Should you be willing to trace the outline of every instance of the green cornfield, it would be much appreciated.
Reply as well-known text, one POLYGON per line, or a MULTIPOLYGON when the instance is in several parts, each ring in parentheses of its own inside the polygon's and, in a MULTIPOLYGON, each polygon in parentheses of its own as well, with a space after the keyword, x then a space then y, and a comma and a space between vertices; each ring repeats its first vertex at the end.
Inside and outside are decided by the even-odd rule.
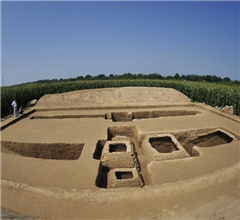
POLYGON ((76 90, 91 89, 101 88, 120 87, 140 86, 151 87, 156 87, 173 88, 181 92, 187 96, 193 101, 201 102, 214 107, 224 107, 225 105, 234 106, 234 114, 240 116, 240 86, 236 85, 217 83, 195 82, 184 81, 170 80, 148 80, 100 80, 84 81, 62 82, 40 83, 35 83, 18 86, 2 87, 1 90, 1 117, 8 115, 9 111, 9 104, 13 99, 17 99, 18 106, 25 106, 27 102, 33 99, 40 99, 43 95, 47 94, 51 94, 67 92, 76 90))

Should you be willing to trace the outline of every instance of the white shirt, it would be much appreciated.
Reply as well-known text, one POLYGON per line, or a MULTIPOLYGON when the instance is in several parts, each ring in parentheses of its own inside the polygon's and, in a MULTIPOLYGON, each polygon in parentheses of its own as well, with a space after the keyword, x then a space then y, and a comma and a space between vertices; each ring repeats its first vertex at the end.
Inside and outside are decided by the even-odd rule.
POLYGON ((17 108, 17 104, 16 101, 13 101, 11 105, 15 108, 17 108))

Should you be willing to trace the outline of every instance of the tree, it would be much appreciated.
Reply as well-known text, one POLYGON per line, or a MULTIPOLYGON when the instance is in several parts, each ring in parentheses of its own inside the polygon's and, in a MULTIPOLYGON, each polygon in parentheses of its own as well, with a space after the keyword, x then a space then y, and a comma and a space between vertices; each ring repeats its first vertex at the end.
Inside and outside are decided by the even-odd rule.
POLYGON ((100 74, 95 78, 100 79, 105 79, 107 77, 103 74, 100 74))
POLYGON ((92 76, 88 74, 88 75, 85 76, 85 79, 88 80, 92 79, 92 76))
POLYGON ((232 80, 228 77, 224 77, 226 78, 222 79, 226 82, 230 82, 232 80))
POLYGON ((176 73, 173 78, 177 80, 181 79, 180 78, 180 75, 177 73, 176 73))

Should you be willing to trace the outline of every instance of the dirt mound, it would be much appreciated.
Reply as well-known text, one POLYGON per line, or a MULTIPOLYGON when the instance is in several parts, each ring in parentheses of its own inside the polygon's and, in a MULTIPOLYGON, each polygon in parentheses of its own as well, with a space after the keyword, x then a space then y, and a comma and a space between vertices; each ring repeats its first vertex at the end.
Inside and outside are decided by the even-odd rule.
POLYGON ((184 103, 188 102, 188 97, 174 89, 169 88, 141 87, 124 87, 122 88, 112 88, 85 90, 81 90, 65 93, 46 95, 41 98, 38 102, 36 107, 49 108, 66 108, 73 107, 96 106, 106 106, 126 104, 140 104, 144 105, 148 104, 171 103, 184 103))

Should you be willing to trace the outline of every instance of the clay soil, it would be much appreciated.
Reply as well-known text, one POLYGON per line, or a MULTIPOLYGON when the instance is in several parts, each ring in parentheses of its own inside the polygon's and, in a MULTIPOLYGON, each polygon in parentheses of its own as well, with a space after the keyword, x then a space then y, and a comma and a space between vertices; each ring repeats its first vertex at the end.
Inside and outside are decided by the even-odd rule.
POLYGON ((160 153, 169 153, 173 151, 178 150, 174 143, 170 140, 172 139, 168 137, 164 137, 160 138, 150 138, 149 142, 150 142, 152 147, 158 151, 160 153))
MULTIPOLYGON (((16 122, 13 117, 2 121, 1 142, 1 193, 2 219, 16 218, 21 219, 152 219, 240 219, 240 208, 239 180, 240 120, 203 104, 189 102, 187 97, 173 89, 137 87, 123 88, 98 89, 43 96, 31 110, 36 111, 16 122), (101 166, 101 154, 106 141, 130 141, 134 147, 135 164, 139 164, 138 171, 144 183, 144 187, 136 187, 108 188, 107 177, 110 168, 101 166), (155 135, 162 134, 172 134, 187 152, 190 157, 169 160, 155 161, 148 161, 142 149, 142 141, 147 134, 155 135)), ((163 138, 152 144, 157 148, 162 148, 159 153, 166 154, 177 152, 172 142, 163 138)), ((132 176, 131 172, 116 173, 116 181, 123 181, 131 180, 132 176)), ((116 146, 111 145, 111 154, 117 154, 125 151, 125 146, 120 144, 116 146)))

